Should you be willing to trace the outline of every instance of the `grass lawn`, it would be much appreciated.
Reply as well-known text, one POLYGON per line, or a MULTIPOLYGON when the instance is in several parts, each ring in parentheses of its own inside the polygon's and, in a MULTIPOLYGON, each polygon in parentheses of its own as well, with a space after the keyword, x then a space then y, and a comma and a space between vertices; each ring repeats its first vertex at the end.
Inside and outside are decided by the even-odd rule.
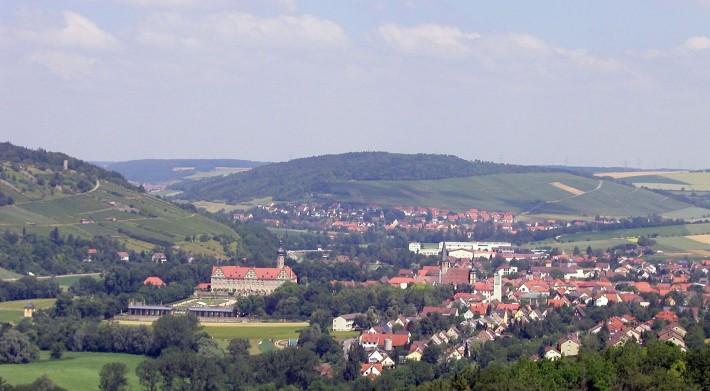
POLYGON ((9 310, 0 310, 0 322, 10 322, 15 323, 19 322, 22 318, 23 316, 23 312, 21 311, 9 310))
POLYGON ((4 268, 0 268, 0 279, 16 279, 21 277, 23 276, 19 274, 11 271, 4 268))
POLYGON ((359 336, 361 334, 360 331, 340 331, 338 332, 330 332, 331 336, 338 341, 342 341, 348 339, 359 336))
POLYGON ((235 338, 254 339, 260 340, 265 339, 271 339, 276 340, 293 338, 297 338, 301 329, 308 327, 308 323, 304 322, 301 324, 295 324, 291 323, 282 325, 275 323, 262 323, 258 325, 253 325, 245 326, 242 324, 236 324, 233 326, 213 326, 208 324, 203 326, 202 330, 215 339, 223 339, 230 340, 235 338))
POLYGON ((138 379, 135 373, 135 367, 147 358, 143 356, 125 354, 107 353, 66 352, 61 360, 50 360, 48 351, 42 351, 38 362, 27 364, 8 364, 0 365, 0 377, 10 384, 26 384, 45 374, 56 384, 69 390, 98 390, 99 374, 103 365, 113 362, 120 362, 125 364, 128 369, 127 373, 130 389, 135 390, 141 389, 138 379))
POLYGON ((0 310, 5 310, 18 311, 22 313, 25 303, 31 302, 34 304, 36 309, 40 309, 47 308, 51 307, 57 300, 53 298, 48 299, 36 299, 20 300, 12 301, 0 302, 0 310))
POLYGON ((57 299, 37 299, 23 300, 0 302, 0 321, 16 323, 22 319, 24 312, 24 307, 26 303, 31 302, 34 304, 36 309, 42 309, 52 307, 57 299))
MULTIPOLYGON (((61 276, 56 276, 55 278, 60 287, 65 291, 76 281, 85 276, 69 275, 65 275, 61 276)), ((96 279, 100 279, 99 273, 95 273, 94 275, 88 276, 96 279)))

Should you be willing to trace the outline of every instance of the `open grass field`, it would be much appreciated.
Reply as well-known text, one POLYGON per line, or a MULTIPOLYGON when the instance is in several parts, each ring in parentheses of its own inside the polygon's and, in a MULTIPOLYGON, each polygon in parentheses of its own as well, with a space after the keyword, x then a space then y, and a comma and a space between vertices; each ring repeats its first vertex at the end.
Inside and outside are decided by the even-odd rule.
POLYGON ((34 304, 36 309, 41 309, 48 308, 54 305, 57 299, 31 299, 29 300, 23 300, 0 302, 0 321, 16 323, 22 319, 24 311, 24 305, 31 301, 34 304))
POLYGON ((1 280, 10 279, 16 279, 21 277, 23 276, 19 274, 4 268, 0 268, 0 278, 1 280))
POLYGON ((141 389, 135 370, 138 364, 147 358, 142 356, 124 354, 108 353, 66 352, 60 360, 50 360, 48 351, 43 351, 39 361, 30 364, 0 365, 0 376, 11 385, 30 383, 39 377, 45 374, 58 385, 69 390, 98 390, 100 369, 107 363, 116 362, 124 363, 127 367, 127 376, 131 390, 137 390, 141 389))
POLYGON ((607 181, 562 173, 529 173, 525 174, 506 174, 424 181, 355 181, 333 184, 331 189, 337 194, 331 197, 336 200, 389 205, 409 205, 442 207, 457 211, 473 208, 502 211, 513 211, 519 213, 585 216, 632 216, 668 213, 688 208, 689 204, 670 199, 652 192, 607 181), (571 193, 568 189, 575 189, 576 195, 571 193))
POLYGON ((259 205, 265 205, 269 204, 273 202, 273 197, 265 197, 256 199, 246 202, 235 204, 228 204, 221 202, 200 201, 192 203, 198 208, 202 208, 210 212, 214 213, 223 210, 227 212, 242 211, 250 209, 259 205))
POLYGON ((223 339, 230 340, 235 338, 254 339, 272 339, 276 340, 293 338, 297 338, 300 331, 308 326, 308 322, 291 322, 287 323, 261 323, 257 324, 247 323, 203 323, 202 330, 215 339, 223 339))
MULTIPOLYGON (((55 228, 65 235, 70 234, 83 237, 98 235, 111 236, 123 242, 131 249, 138 251, 155 248, 155 243, 170 242, 179 245, 190 245, 190 251, 215 255, 224 255, 221 246, 210 248, 202 242, 186 242, 185 237, 206 233, 212 235, 223 234, 236 237, 235 232, 225 225, 183 209, 171 203, 148 195, 135 192, 107 182, 101 182, 99 188, 94 191, 81 194, 58 197, 47 197, 37 200, 28 200, 0 208, 0 229, 12 229, 18 232, 23 229, 45 235, 55 228)), ((3 190, 8 186, 0 185, 3 190)))

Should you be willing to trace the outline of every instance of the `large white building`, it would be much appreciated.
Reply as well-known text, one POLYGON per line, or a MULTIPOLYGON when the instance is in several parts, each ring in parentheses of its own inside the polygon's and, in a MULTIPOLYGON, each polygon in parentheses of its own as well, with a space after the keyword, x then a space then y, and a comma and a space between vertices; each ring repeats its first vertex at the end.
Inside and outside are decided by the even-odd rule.
POLYGON ((458 250, 464 250, 472 252, 470 253, 487 252, 493 252, 500 248, 510 248, 513 244, 506 242, 441 242, 437 245, 417 242, 413 242, 409 244, 409 251, 419 254, 426 255, 440 255, 444 246, 450 254, 458 250))

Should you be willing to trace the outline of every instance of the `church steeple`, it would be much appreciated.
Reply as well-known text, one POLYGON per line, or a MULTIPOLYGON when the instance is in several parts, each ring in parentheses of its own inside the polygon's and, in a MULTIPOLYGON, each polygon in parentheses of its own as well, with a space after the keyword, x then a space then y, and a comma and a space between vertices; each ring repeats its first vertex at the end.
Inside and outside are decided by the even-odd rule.
POLYGON ((441 275, 445 275, 448 271, 450 264, 448 257, 448 253, 445 242, 446 241, 442 242, 442 254, 440 264, 440 273, 441 275))
POLYGON ((279 247, 277 251, 277 268, 282 269, 284 268, 285 264, 286 251, 283 249, 281 240, 279 240, 279 247))

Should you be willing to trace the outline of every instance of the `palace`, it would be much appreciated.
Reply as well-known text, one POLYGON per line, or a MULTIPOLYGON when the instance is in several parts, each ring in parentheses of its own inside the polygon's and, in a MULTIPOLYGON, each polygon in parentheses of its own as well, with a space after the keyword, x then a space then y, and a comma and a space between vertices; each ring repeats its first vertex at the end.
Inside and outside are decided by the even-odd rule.
POLYGON ((262 295, 266 295, 270 294, 277 288, 287 282, 297 282, 297 277, 290 267, 285 265, 285 260, 286 252, 280 247, 277 252, 277 267, 268 268, 233 266, 214 266, 212 270, 211 279, 211 288, 212 292, 219 291, 234 292, 235 296, 262 295))

